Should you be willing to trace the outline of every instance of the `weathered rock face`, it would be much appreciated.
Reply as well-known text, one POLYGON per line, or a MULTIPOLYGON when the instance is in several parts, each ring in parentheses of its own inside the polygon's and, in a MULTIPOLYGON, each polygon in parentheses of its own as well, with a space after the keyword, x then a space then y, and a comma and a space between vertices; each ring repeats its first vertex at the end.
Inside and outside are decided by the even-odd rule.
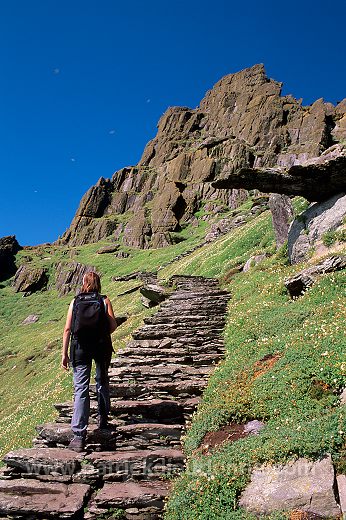
POLYGON ((292 222, 294 214, 292 204, 290 198, 286 195, 271 193, 269 200, 269 205, 272 215, 273 224, 276 240, 276 245, 279 249, 286 241, 288 237, 288 232, 291 221, 292 222))
POLYGON ((91 266, 85 265, 75 262, 68 263, 59 263, 56 267, 56 287, 58 291, 60 296, 62 296, 72 291, 76 292, 78 288, 82 285, 83 276, 88 272, 95 271, 95 268, 91 266))
POLYGON ((286 166, 250 167, 246 166, 226 172, 218 179, 212 183, 213 187, 228 189, 234 188, 259 189, 265 192, 276 192, 289 195, 300 195, 311 201, 322 201, 334 195, 346 190, 346 149, 344 145, 338 144, 326 149, 320 156, 312 158, 286 166))
POLYGON ((288 252, 291 263, 298 263, 307 259, 311 250, 319 250, 323 253, 323 245, 322 240, 325 233, 336 230, 341 227, 346 216, 346 195, 344 193, 333 196, 321 203, 316 203, 311 205, 292 222, 288 234, 288 252))
POLYGON ((338 271, 346 268, 346 255, 341 256, 331 256, 321 263, 303 270, 285 281, 285 285, 291 297, 293 298, 301 296, 306 290, 314 284, 318 276, 322 274, 338 271))
POLYGON ((33 268, 24 264, 17 271, 14 280, 13 285, 16 292, 23 292, 29 294, 33 293, 46 287, 48 280, 47 274, 45 269, 41 268, 33 268))
POLYGON ((22 249, 14 236, 8 236, 0 238, 0 282, 12 276, 16 272, 15 257, 16 253, 21 249, 22 249))
POLYGON ((333 487, 335 483, 334 469, 329 456, 319 461, 313 462, 304 459, 300 459, 285 466, 265 466, 253 471, 251 481, 243 493, 240 500, 240 506, 250 512, 258 514, 267 514, 277 511, 287 511, 298 510, 311 513, 321 518, 339 518, 340 508, 336 502, 333 487))
POLYGON ((264 192, 294 194, 299 193, 314 201, 340 191, 345 182, 345 176, 341 174, 346 158, 341 146, 335 148, 335 144, 346 139, 346 100, 335 106, 320 99, 306 107, 290 95, 280 96, 282 84, 266 77, 263 65, 256 65, 240 72, 223 77, 207 94, 195 110, 184 107, 170 107, 160 119, 156 137, 148 143, 137 166, 120 169, 110 180, 101 179, 83 198, 70 228, 62 237, 62 241, 74 244, 92 242, 116 231, 118 237, 124 232, 123 242, 134 247, 161 247, 171 243, 169 232, 178 230, 183 223, 190 222, 203 201, 214 200, 233 208, 243 200, 244 190, 240 194, 235 188, 257 188, 264 192), (125 214, 127 225, 123 228, 124 217, 118 217, 125 214), (330 148, 325 156, 320 155, 330 148))

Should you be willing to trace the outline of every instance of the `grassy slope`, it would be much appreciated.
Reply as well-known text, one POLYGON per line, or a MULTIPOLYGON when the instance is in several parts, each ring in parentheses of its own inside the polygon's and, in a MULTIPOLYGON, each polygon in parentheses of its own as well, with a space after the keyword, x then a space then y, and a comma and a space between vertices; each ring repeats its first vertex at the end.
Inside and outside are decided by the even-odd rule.
MULTIPOLYGON (((284 288, 284 279, 304 266, 286 266, 283 254, 274 254, 274 240, 270 216, 267 211, 231 233, 160 270, 160 277, 164 280, 177 273, 221 277, 232 294, 225 334, 227 354, 211 377, 201 405, 185 438, 185 450, 191 457, 187 472, 177 480, 174 493, 168 504, 167 519, 174 520, 253 518, 237 509, 237 497, 249 478, 249 470, 257 463, 281 460, 303 455, 315 457, 322 453, 331 452, 336 463, 340 464, 345 417, 338 405, 337 393, 345 382, 345 360, 343 356, 345 310, 343 305, 346 285, 344 273, 326 275, 300 299, 291 302, 284 288), (205 433, 231 421, 242 422, 253 418, 265 420, 266 426, 259 436, 240 440, 217 449, 209 456, 201 456, 196 453, 205 433), (252 255, 265 250, 272 256, 248 273, 235 274, 229 282, 227 275, 234 267, 252 255), (276 354, 276 364, 256 363, 268 354, 276 354)), ((52 403, 72 397, 71 376, 60 371, 60 345, 65 313, 71 297, 58 298, 54 290, 22 298, 8 286, 0 290, 1 305, 0 324, 2 333, 0 351, 3 356, 0 373, 0 420, 2 453, 13 447, 30 445, 36 424, 54 417, 52 403), (27 326, 19 325, 29 313, 41 313, 40 322, 27 326)), ((103 273, 103 291, 110 295, 118 312, 127 312, 132 316, 115 334, 115 346, 122 345, 148 312, 140 305, 138 293, 117 297, 122 292, 137 282, 112 283, 111 276, 139 270, 154 270, 201 240, 203 226, 189 234, 190 230, 184 230, 186 240, 168 248, 148 251, 132 251, 132 258, 117 261, 112 255, 94 255, 100 244, 81 247, 67 254, 77 260, 94 265, 103 273)), ((67 257, 63 247, 57 250, 41 252, 41 258, 35 257, 35 263, 52 265, 52 261, 67 257)), ((286 518, 279 514, 271 518, 286 518)))
MULTIPOLYGON (((176 481, 174 493, 168 504, 166 520, 249 519, 254 517, 240 510, 237 505, 239 494, 249 480, 251 468, 264 462, 283 461, 301 456, 316 458, 325 453, 332 453, 333 460, 340 469, 345 469, 345 438, 346 424, 345 407, 340 408, 338 395, 346 380, 345 335, 345 308, 346 278, 344 272, 326 275, 299 299, 292 301, 287 294, 284 285, 285 278, 302 269, 304 265, 288 266, 281 251, 247 273, 235 274, 226 285, 233 296, 230 302, 225 338, 227 353, 210 378, 202 403, 194 417, 185 439, 185 451, 190 456, 186 473, 176 481), (266 424, 260 435, 225 444, 204 455, 197 451, 206 433, 231 422, 242 423, 252 419, 263 420, 266 424), (275 355, 276 362, 260 361, 267 355, 275 355)), ((175 272, 194 273, 204 275, 225 275, 241 259, 248 257, 248 251, 257 252, 265 247, 271 251, 271 224, 268 214, 263 214, 253 222, 190 256, 174 266, 175 272)), ((285 519, 287 515, 278 513, 270 518, 285 519)), ((171 274, 173 267, 168 267, 165 274, 171 274)))

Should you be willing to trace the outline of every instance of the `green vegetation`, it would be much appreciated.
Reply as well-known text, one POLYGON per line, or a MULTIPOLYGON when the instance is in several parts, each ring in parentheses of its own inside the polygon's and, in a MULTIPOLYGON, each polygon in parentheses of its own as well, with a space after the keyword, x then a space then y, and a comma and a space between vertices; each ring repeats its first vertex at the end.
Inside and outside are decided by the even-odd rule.
POLYGON ((333 245, 337 242, 346 242, 346 229, 341 229, 343 230, 331 231, 326 231, 322 237, 322 241, 325 246, 329 247, 333 245))
MULTIPOLYGON (((201 403, 184 438, 184 449, 189 458, 186 472, 175 480, 173 493, 167 505, 166 520, 254 520, 254 516, 238 509, 238 498, 249 479, 253 466, 268 462, 281 462, 303 456, 315 459, 330 452, 339 471, 346 471, 345 433, 346 429, 345 407, 339 407, 339 393, 345 385, 346 367, 344 348, 345 299, 346 281, 344 271, 325 275, 299 299, 291 300, 284 286, 285 279, 306 266, 289 266, 287 260, 287 243, 276 253, 270 212, 249 219, 243 226, 177 260, 173 260, 179 255, 192 249, 203 241, 207 224, 201 221, 198 227, 188 226, 175 235, 176 243, 166 248, 143 251, 121 248, 130 253, 130 258, 118 259, 111 254, 97 255, 96 251, 109 241, 73 248, 46 246, 18 253, 18 263, 30 256, 34 265, 47 267, 53 284, 55 262, 72 260, 95 266, 102 274, 103 291, 113 300, 116 313, 128 313, 131 318, 114 333, 114 346, 119 349, 127 342, 132 331, 140 325, 144 317, 155 311, 141 306, 139 292, 121 296, 123 292, 137 285, 138 281, 114 282, 111 277, 137 271, 158 271, 163 284, 174 274, 190 274, 218 277, 231 294, 225 335, 226 355, 213 372, 201 403), (266 425, 259 435, 228 442, 213 448, 203 448, 205 435, 229 423, 244 423, 252 419, 262 420, 266 425), (265 252, 269 257, 246 273, 239 273, 237 268, 251 256, 265 252)), ((71 374, 60 370, 60 346, 65 316, 71 295, 59 298, 54 289, 23 298, 21 294, 15 294, 9 283, 0 288, 1 309, 0 314, 1 339, 0 400, 1 453, 22 446, 30 446, 36 424, 56 418, 52 403, 72 399, 71 374), (39 322, 26 326, 20 324, 30 314, 40 314, 39 322)), ((298 198, 294 200, 296 214, 304 209, 305 199, 298 198)), ((286 519, 287 515, 279 512, 266 518, 274 520, 286 519)), ((252 201, 247 201, 239 211, 248 211, 252 201)), ((346 251, 346 244, 341 244, 341 252, 346 251)))

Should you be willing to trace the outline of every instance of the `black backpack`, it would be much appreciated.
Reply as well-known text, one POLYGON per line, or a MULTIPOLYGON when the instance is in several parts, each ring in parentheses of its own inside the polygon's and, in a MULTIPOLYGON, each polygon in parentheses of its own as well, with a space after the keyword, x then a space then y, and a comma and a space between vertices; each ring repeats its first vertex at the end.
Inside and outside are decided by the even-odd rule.
POLYGON ((73 338, 78 341, 78 342, 82 348, 87 350, 92 351, 109 337, 109 325, 106 313, 104 297, 95 291, 91 293, 81 293, 75 298, 73 307, 72 330, 73 338))

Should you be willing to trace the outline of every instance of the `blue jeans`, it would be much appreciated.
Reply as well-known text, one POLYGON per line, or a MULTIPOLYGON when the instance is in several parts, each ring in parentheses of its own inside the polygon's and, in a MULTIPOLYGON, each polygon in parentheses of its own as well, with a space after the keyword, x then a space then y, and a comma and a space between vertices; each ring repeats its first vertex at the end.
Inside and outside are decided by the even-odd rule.
MULTIPOLYGON (((89 388, 92 362, 92 358, 84 362, 73 365, 74 401, 73 414, 71 424, 71 428, 75 436, 86 437, 88 422, 89 422, 90 404, 89 388)), ((109 384, 108 371, 109 363, 107 360, 103 361, 95 360, 96 368, 95 380, 96 384, 96 389, 98 404, 98 412, 100 417, 107 418, 110 410, 109 384)))

